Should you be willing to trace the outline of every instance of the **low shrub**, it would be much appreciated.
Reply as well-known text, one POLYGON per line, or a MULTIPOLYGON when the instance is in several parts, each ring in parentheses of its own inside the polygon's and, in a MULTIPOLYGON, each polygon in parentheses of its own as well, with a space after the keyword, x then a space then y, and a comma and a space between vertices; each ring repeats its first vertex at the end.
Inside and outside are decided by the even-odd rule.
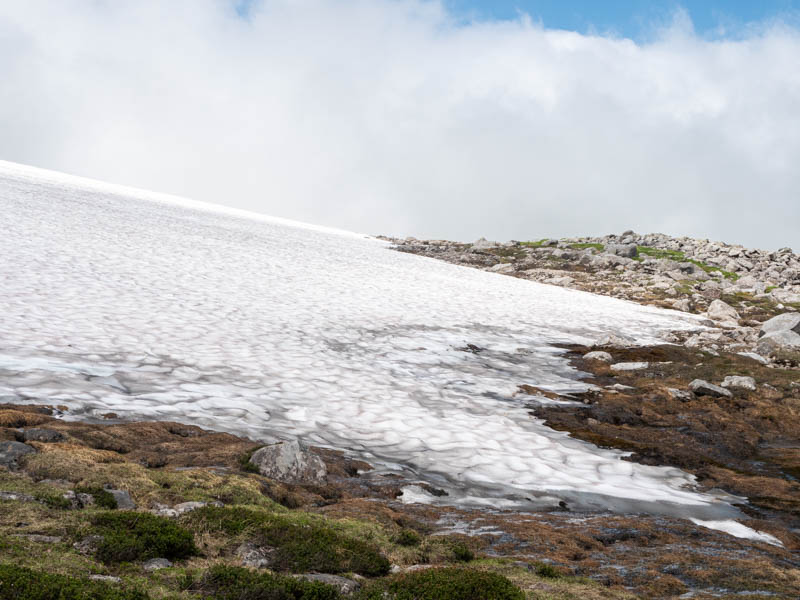
POLYGON ((549 564, 543 563, 535 563, 534 568, 535 575, 545 578, 557 579, 562 577, 562 575, 556 568, 549 564))
POLYGON ((150 597, 145 592, 138 590, 128 590, 120 589, 119 585, 112 586, 104 582, 47 573, 13 565, 0 564, 0 599, 5 600, 146 600, 150 597))
POLYGON ((467 569, 450 567, 448 568, 432 568, 403 574, 384 580, 376 581, 364 587, 357 596, 358 600, 524 600, 524 594, 506 578, 498 574, 467 569))
POLYGON ((411 529, 404 529, 395 536, 393 541, 397 544, 403 546, 416 546, 420 544, 421 540, 421 536, 415 531, 411 529))
POLYGON ((97 532, 103 539, 98 547, 96 558, 105 563, 114 563, 147 560, 153 558, 182 559, 198 553, 191 532, 166 518, 142 512, 115 512, 99 514, 92 520, 97 532))
POLYGON ((462 562, 469 562, 474 559, 474 555, 473 551, 462 542, 455 542, 452 546, 452 550, 455 560, 462 562))
POLYGON ((307 581, 269 573, 252 571, 244 568, 218 565, 208 570, 203 577, 198 580, 187 582, 185 589, 202 597, 218 600, 338 600, 340 595, 337 589, 332 586, 317 582, 307 581))
POLYGON ((67 509, 71 507, 71 502, 64 497, 62 493, 54 492, 37 492, 33 494, 37 501, 41 502, 50 508, 61 509, 67 509))
POLYGON ((186 522, 201 530, 223 532, 231 536, 247 533, 249 540, 256 545, 270 547, 275 549, 270 558, 270 567, 277 571, 335 573, 352 572, 367 576, 377 576, 387 574, 391 565, 377 548, 366 542, 340 533, 322 520, 281 513, 266 513, 242 507, 204 507, 186 515, 186 522))
POLYGON ((79 487, 74 490, 77 493, 81 493, 88 494, 92 496, 96 505, 99 507, 109 509, 114 509, 118 508, 118 504, 116 498, 108 491, 99 486, 97 487, 79 487))

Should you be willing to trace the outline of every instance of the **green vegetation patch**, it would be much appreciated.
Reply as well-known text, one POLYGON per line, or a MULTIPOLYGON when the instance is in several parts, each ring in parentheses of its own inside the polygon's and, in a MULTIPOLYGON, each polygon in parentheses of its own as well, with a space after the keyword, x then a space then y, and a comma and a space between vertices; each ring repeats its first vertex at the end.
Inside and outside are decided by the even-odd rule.
POLYGON ((604 249, 604 245, 599 243, 573 243, 568 246, 572 249, 580 250, 585 249, 593 249, 598 251, 602 251, 604 249))
POLYGON ((111 493, 99 486, 93 487, 77 487, 74 491, 78 493, 88 494, 92 496, 96 505, 101 508, 110 509, 114 509, 118 508, 117 500, 111 493))
POLYGON ((544 238, 539 240, 533 241, 525 241, 519 242, 519 245, 525 247, 530 247, 535 248, 542 247, 545 242, 548 241, 548 238, 544 238))
POLYGON ((718 272, 724 277, 735 282, 740 276, 735 273, 726 271, 718 267, 709 265, 698 260, 687 258, 683 252, 674 250, 669 250, 645 246, 637 246, 638 253, 639 255, 636 260, 642 260, 643 255, 656 259, 667 259, 679 262, 688 262, 697 266, 707 273, 718 272))
POLYGON ((64 497, 63 493, 57 491, 36 491, 33 495, 36 500, 51 508, 58 509, 67 509, 71 507, 71 502, 64 497))
POLYGON ((375 582, 363 588, 357 598, 363 600, 524 600, 524 594, 505 577, 496 573, 449 567, 447 568, 432 568, 403 574, 384 580, 375 582))
POLYGON ((289 513, 269 513, 242 507, 204 507, 188 514, 185 519, 189 526, 201 531, 219 531, 231 536, 246 534, 249 540, 254 544, 275 549, 270 559, 270 567, 276 571, 336 573, 352 572, 367 576, 377 576, 387 574, 391 565, 375 546, 363 540, 348 536, 336 530, 326 520, 305 514, 289 513))
POLYGON ((473 551, 462 542, 456 542, 452 544, 452 549, 453 555, 456 560, 460 562, 469 562, 474 559, 474 555, 473 551))
POLYGON ((638 254, 650 257, 656 259, 665 259, 674 260, 680 262, 684 262, 686 258, 683 252, 672 250, 663 249, 646 246, 637 246, 638 254))
POLYGON ((92 521, 95 530, 103 539, 98 548, 96 558, 105 564, 148 560, 152 558, 183 559, 198 554, 198 550, 195 545, 192 533, 183 527, 166 518, 142 512, 106 512, 95 516, 92 521))
POLYGON ((213 598, 217 600, 338 600, 341 596, 336 588, 322 583, 302 580, 270 573, 251 571, 245 568, 217 565, 207 571, 203 577, 196 581, 187 581, 186 590, 205 598, 213 598))
POLYGON ((402 529, 395 537, 393 542, 401 546, 418 546, 421 542, 421 536, 415 531, 411 529, 402 529))
POLYGON ((254 453, 258 450, 264 447, 264 445, 260 445, 253 448, 247 452, 238 457, 238 461, 241 469, 246 472, 251 473, 259 473, 258 467, 250 461, 254 453))
POLYGON ((138 590, 128 590, 120 589, 119 585, 112 586, 104 582, 47 573, 13 565, 0 564, 0 599, 5 600, 146 600, 150 597, 145 592, 138 590))

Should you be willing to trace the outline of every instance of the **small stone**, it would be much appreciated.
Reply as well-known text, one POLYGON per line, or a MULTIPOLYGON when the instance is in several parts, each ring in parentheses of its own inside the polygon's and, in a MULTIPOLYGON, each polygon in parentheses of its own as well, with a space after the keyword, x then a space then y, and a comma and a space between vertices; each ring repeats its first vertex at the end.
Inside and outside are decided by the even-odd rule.
POLYGON ((255 568, 268 568, 270 565, 270 558, 276 549, 269 547, 261 547, 248 542, 241 545, 236 549, 236 555, 240 558, 242 565, 255 568))
POLYGON ((739 352, 738 355, 744 357, 749 358, 758 362, 763 365, 769 364, 769 360, 758 354, 753 352, 739 352))
POLYGON ((692 398, 692 394, 689 392, 672 388, 667 388, 667 391, 671 398, 685 402, 689 402, 692 398))
POLYGON ((121 581, 120 577, 106 575, 95 574, 89 575, 89 579, 93 580, 106 582, 113 583, 120 583, 121 581))
POLYGON ((724 380, 721 384, 722 387, 727 388, 736 388, 745 389, 751 391, 756 391, 756 383, 754 378, 747 376, 726 376, 724 380))
POLYGON ((358 591, 361 586, 357 581, 343 577, 329 574, 308 573, 304 574, 291 575, 293 577, 307 581, 318 582, 332 586, 338 589, 339 593, 343 595, 350 595, 358 591))
POLYGON ((648 362, 622 362, 611 365, 611 370, 621 372, 640 370, 646 369, 650 366, 648 362))
POLYGON ((62 540, 62 538, 58 536, 52 536, 37 534, 17 534, 13 537, 23 538, 33 542, 42 543, 60 543, 62 540))
POLYGON ((606 362, 612 362, 613 358, 611 354, 607 352, 601 351, 592 351, 584 355, 583 358, 587 360, 592 360, 606 362))
POLYGON ((674 309, 679 310, 683 312, 691 312, 691 304, 688 298, 683 298, 673 301, 672 305, 674 309))
POLYGON ((515 269, 514 265, 510 263, 499 263, 494 265, 488 269, 488 271, 498 273, 504 274, 513 273, 515 269))
POLYGON ((153 558, 143 563, 143 568, 147 571, 152 571, 172 567, 173 563, 167 559, 163 558, 153 558))
POLYGON ((691 382, 689 386, 692 392, 699 396, 724 397, 728 398, 732 397, 732 393, 728 390, 724 388, 699 379, 696 379, 691 382))
POLYGON ((25 502, 32 502, 36 499, 33 496, 26 494, 15 492, 4 491, 0 491, 0 500, 14 501, 25 502))
POLYGON ((618 383, 606 387, 606 389, 612 390, 618 392, 626 392, 637 389, 635 387, 623 385, 618 383))
POLYGON ((73 544, 73 548, 81 554, 87 555, 95 553, 103 540, 102 536, 94 535, 90 535, 73 544))

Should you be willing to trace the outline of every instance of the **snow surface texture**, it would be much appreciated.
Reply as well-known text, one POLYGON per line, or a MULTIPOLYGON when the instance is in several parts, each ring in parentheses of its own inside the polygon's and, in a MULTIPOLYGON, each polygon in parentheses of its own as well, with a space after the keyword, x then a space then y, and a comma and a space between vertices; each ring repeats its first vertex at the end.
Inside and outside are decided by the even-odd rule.
MULTIPOLYGON (((591 342, 607 334, 622 332, 648 344, 668 330, 697 328, 697 321, 685 315, 462 267, 394 251, 378 240, 0 162, 0 398, 63 404, 83 416, 107 413, 187 422, 264 439, 298 436, 310 443, 348 450, 385 469, 396 469, 447 488, 445 501, 481 503, 497 507, 551 505, 563 499, 574 507, 677 513, 712 522, 738 515, 724 497, 692 492, 693 477, 677 469, 645 466, 623 461, 621 452, 600 449, 547 428, 525 410, 532 398, 513 395, 522 383, 561 392, 587 389, 554 344, 591 342), (477 354, 461 350, 467 342, 487 349, 477 354)), ((409 486, 405 499, 434 501, 421 487, 409 486)))

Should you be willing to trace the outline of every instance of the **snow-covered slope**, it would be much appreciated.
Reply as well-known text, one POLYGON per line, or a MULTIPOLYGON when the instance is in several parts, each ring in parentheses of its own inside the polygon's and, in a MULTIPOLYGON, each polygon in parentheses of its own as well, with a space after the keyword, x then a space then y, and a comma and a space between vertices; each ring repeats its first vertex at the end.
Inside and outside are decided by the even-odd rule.
POLYGON ((724 501, 689 490, 692 478, 678 469, 643 466, 620 460, 621 453, 596 448, 543 427, 512 394, 521 383, 563 391, 583 387, 554 344, 591 341, 615 331, 650 343, 665 331, 697 326, 688 316, 460 267, 393 251, 376 239, 224 209, 0 162, 0 395, 67 405, 77 411, 179 420, 262 438, 297 435, 312 443, 350 450, 377 464, 414 471, 449 488, 451 501, 487 502, 496 505, 566 499, 572 504, 681 511, 699 519, 720 519, 735 513, 724 501), (488 349, 478 355, 458 350, 468 342, 488 349))

